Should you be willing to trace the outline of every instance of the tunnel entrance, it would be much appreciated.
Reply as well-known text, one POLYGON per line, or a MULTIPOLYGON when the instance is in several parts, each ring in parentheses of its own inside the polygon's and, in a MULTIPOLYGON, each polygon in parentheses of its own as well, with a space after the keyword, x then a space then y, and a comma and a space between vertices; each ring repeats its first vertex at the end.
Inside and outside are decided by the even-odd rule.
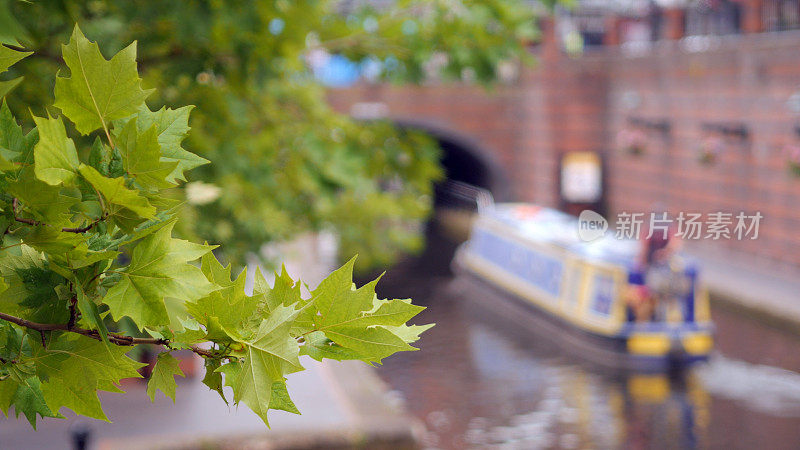
POLYGON ((439 202, 446 200, 444 197, 446 194, 445 188, 449 181, 453 181, 463 183, 484 189, 491 192, 493 183, 491 172, 485 161, 483 161, 476 155, 475 150, 471 150, 460 143, 452 140, 437 139, 442 151, 442 156, 441 163, 445 171, 446 179, 442 182, 438 183, 437 190, 437 206, 439 206, 439 202))
POLYGON ((468 238, 472 221, 477 213, 477 207, 474 196, 464 192, 463 186, 468 185, 488 191, 495 199, 506 200, 509 187, 500 167, 492 158, 489 152, 470 139, 451 131, 426 124, 398 123, 401 127, 425 132, 438 142, 442 152, 441 163, 445 172, 445 178, 435 185, 434 212, 426 225, 425 232, 426 246, 424 252, 408 263, 416 270, 432 275, 451 276, 450 263, 457 247, 468 238))
POLYGON ((399 128, 424 132, 438 142, 442 152, 441 163, 445 171, 445 179, 436 186, 441 187, 449 181, 461 182, 487 190, 497 199, 504 201, 508 200, 510 189, 507 178, 503 175, 503 171, 490 152, 476 141, 462 134, 431 123, 405 120, 396 120, 395 123, 399 128))

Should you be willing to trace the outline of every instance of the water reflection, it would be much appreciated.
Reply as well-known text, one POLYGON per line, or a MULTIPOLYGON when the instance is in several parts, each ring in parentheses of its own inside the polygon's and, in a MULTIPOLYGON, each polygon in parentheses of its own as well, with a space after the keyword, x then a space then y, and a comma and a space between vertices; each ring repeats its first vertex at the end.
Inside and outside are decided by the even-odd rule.
MULTIPOLYGON (((759 363, 757 355, 747 355, 748 364, 735 356, 715 355, 708 364, 680 376, 623 373, 591 366, 562 353, 558 347, 522 326, 517 326, 486 298, 487 294, 463 280, 420 280, 398 284, 394 287, 430 305, 419 320, 439 324, 420 340, 421 351, 388 359, 379 372, 389 384, 405 396, 408 408, 424 421, 427 429, 423 444, 430 448, 683 448, 734 447, 794 448, 800 440, 800 374, 759 363)), ((738 333, 742 328, 726 316, 719 327, 724 350, 727 333, 738 333)), ((794 340, 781 345, 797 348, 794 340)))

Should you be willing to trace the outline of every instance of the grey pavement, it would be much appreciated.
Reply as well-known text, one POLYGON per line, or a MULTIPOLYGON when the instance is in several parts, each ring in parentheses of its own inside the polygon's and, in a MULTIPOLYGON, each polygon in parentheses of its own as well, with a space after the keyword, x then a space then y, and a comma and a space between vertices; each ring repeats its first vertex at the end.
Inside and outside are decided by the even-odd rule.
POLYGON ((764 261, 759 261, 752 258, 745 260, 707 252, 695 252, 691 254, 701 262, 701 277, 709 290, 714 304, 739 309, 793 331, 800 331, 800 273, 775 268, 764 261))

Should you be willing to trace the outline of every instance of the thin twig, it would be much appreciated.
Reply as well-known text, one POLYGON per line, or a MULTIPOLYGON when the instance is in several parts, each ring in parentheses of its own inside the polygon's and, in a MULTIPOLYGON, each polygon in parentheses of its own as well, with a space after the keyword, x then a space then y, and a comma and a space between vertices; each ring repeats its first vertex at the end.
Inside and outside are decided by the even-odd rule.
MULTIPOLYGON (((69 327, 69 324, 47 324, 35 322, 0 312, 0 319, 7 321, 32 330, 37 331, 42 335, 43 347, 45 344, 45 332, 50 331, 64 331, 79 334, 97 340, 103 340, 98 331, 75 327, 69 327)), ((107 335, 109 342, 121 346, 130 346, 144 344, 159 345, 164 346, 169 348, 170 340, 162 338, 138 338, 109 332, 107 335)), ((208 358, 227 358, 231 359, 236 358, 226 355, 221 355, 197 345, 191 345, 190 350, 199 355, 208 358)))
POLYGON ((88 225, 83 227, 67 228, 62 228, 61 231, 64 232, 81 234, 87 232, 100 222, 106 218, 104 214, 102 217, 95 220, 88 225))
MULTIPOLYGON (((88 225, 81 227, 69 227, 61 228, 62 232, 81 234, 87 232, 100 222, 107 218, 107 214, 105 212, 100 218, 96 219, 88 225)), ((12 211, 16 222, 24 223, 33 226, 48 226, 50 225, 27 218, 21 218, 16 215, 18 205, 18 201, 15 197, 12 201, 12 211)))

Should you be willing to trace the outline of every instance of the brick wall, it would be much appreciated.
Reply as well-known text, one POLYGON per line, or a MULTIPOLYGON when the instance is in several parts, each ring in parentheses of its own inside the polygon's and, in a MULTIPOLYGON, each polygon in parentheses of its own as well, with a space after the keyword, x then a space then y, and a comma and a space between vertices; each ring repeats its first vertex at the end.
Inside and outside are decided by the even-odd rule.
POLYGON ((647 210, 648 203, 657 200, 664 201, 671 209, 705 213, 716 212, 760 211, 764 215, 758 240, 701 242, 704 251, 720 251, 744 257, 755 257, 767 264, 800 268, 800 209, 800 179, 789 176, 781 149, 784 144, 797 139, 794 129, 800 122, 786 106, 788 98, 800 88, 800 35, 792 33, 781 36, 760 35, 739 37, 719 42, 716 50, 699 53, 686 53, 678 42, 665 43, 645 57, 626 58, 618 53, 605 55, 609 83, 607 94, 607 120, 609 132, 609 149, 613 149, 615 132, 623 127, 631 116, 653 119, 667 119, 671 125, 671 132, 664 136, 651 132, 647 154, 637 158, 609 151, 609 202, 614 210, 647 210), (710 135, 725 140, 725 146, 714 164, 705 166, 698 162, 698 144, 710 135), (742 125, 750 132, 745 140, 702 129, 705 123, 728 126, 742 125), (626 108, 622 100, 627 92, 637 92, 642 104, 633 110, 626 108))
POLYGON ((787 143, 800 141, 794 130, 800 121, 786 106, 789 97, 800 89, 800 33, 788 32, 779 34, 742 36, 708 42, 713 49, 690 54, 679 41, 660 43, 645 55, 627 56, 618 48, 610 47, 573 60, 545 48, 537 67, 525 70, 517 82, 487 91, 468 85, 430 85, 419 87, 364 86, 330 92, 331 104, 346 113, 355 102, 384 102, 392 118, 431 122, 477 141, 499 164, 513 184, 515 198, 552 206, 558 205, 558 162, 561 152, 580 150, 603 151, 607 167, 607 196, 610 213, 628 211, 647 212, 654 201, 664 202, 674 211, 701 212, 762 212, 759 240, 703 242, 704 251, 714 251, 783 268, 800 269, 800 179, 789 176, 780 148, 787 143), (638 158, 619 151, 616 139, 620 130, 629 126, 630 118, 669 122, 671 132, 647 131, 647 152, 638 158), (712 135, 726 140, 725 149, 712 165, 701 165, 697 159, 698 144, 712 135), (703 130, 706 123, 716 126, 744 126, 750 133, 744 141, 703 130))

